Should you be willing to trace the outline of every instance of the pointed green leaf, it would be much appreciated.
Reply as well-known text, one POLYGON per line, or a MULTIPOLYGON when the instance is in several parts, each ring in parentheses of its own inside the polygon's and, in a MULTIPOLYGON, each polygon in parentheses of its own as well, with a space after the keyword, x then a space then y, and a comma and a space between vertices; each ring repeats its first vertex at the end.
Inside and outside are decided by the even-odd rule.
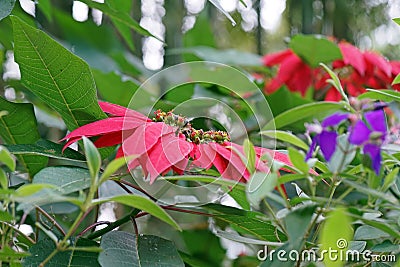
POLYGON ((100 184, 107 180, 108 178, 120 168, 124 166, 128 162, 137 157, 133 156, 126 157, 122 157, 115 159, 108 164, 102 174, 100 178, 100 184))
POLYGON ((13 8, 15 4, 15 0, 1 0, 0 3, 0 21, 9 15, 13 9, 13 8))
POLYGON ((250 173, 254 173, 255 171, 255 163, 256 165, 255 158, 255 152, 254 145, 249 141, 251 140, 246 139, 243 144, 243 147, 247 161, 247 162, 246 166, 250 173))
POLYGON ((266 197, 270 193, 271 193, 278 183, 278 174, 270 172, 268 174, 260 172, 255 172, 251 177, 246 187, 246 194, 249 201, 253 206, 258 207, 260 201, 266 197))
POLYGON ((373 99, 380 100, 388 102, 393 101, 400 101, 400 93, 396 91, 392 90, 383 90, 367 89, 367 92, 363 94, 358 97, 360 99, 373 99))
POLYGON ((169 224, 175 228, 181 230, 179 226, 167 212, 155 203, 147 198, 141 196, 135 195, 119 195, 121 196, 116 196, 109 198, 104 198, 95 200, 92 202, 95 206, 106 202, 113 201, 125 205, 139 209, 152 215, 169 224))
POLYGON ((315 35, 302 35, 300 34, 293 37, 288 46, 301 58, 307 62, 310 66, 314 67, 318 67, 318 63, 328 63, 333 61, 337 59, 341 59, 342 55, 338 46, 324 37, 315 35))
POLYGON ((349 101, 348 97, 345 92, 338 77, 335 72, 332 71, 329 67, 322 63, 320 65, 327 71, 331 78, 331 79, 327 81, 334 86, 339 92, 344 100, 348 103, 349 103, 349 101))
MULTIPOLYGON (((323 225, 321 234, 320 236, 321 250, 331 251, 332 250, 337 250, 339 253, 335 255, 346 255, 346 250, 347 252, 349 242, 351 241, 353 236, 353 232, 350 218, 346 213, 346 209, 339 207, 329 213, 327 218, 323 225), (340 231, 338 231, 338 225, 340 225, 340 231)), ((344 266, 345 261, 339 258, 335 259, 332 257, 324 257, 324 262, 326 266, 344 266)))
MULTIPOLYGON (((95 241, 79 238, 77 242, 70 247, 71 250, 62 251, 57 253, 45 266, 70 267, 86 266, 95 267, 100 267, 98 260, 99 252, 92 249, 99 246, 95 241)), ((23 267, 34 266, 39 266, 42 261, 46 259, 49 254, 57 248, 55 244, 50 238, 46 238, 39 241, 29 249, 31 255, 23 259, 23 267)))
MULTIPOLYGON (((28 103, 12 103, 0 97, 0 111, 6 111, 7 115, 0 116, 0 135, 4 142, 9 145, 18 144, 24 144, 35 143, 40 137, 39 133, 37 129, 37 124, 33 109, 33 105, 28 103)), ((19 161, 29 173, 32 176, 47 165, 47 158, 35 156, 22 156, 18 157, 19 161)))
POLYGON ((305 161, 305 156, 303 152, 296 149, 292 147, 290 147, 288 148, 290 161, 292 162, 295 167, 303 173, 306 174, 308 173, 310 168, 309 167, 307 163, 305 161))
POLYGON ((7 166, 11 171, 15 171, 16 164, 14 159, 11 155, 9 151, 3 146, 0 146, 0 164, 3 164, 7 166))
POLYGON ((106 234, 102 237, 100 246, 103 250, 99 256, 99 261, 102 266, 108 266, 129 267, 133 266, 140 267, 172 267, 174 266, 181 267, 185 266, 173 242, 170 241, 157 236, 152 236, 148 235, 135 237, 135 235, 125 232, 117 231, 113 231, 106 234))
POLYGON ((4 170, 0 168, 0 188, 5 189, 9 188, 8 187, 8 178, 4 170))
POLYGON ((56 186, 55 190, 62 194, 66 195, 75 192, 89 188, 91 179, 91 177, 88 169, 70 166, 51 166, 43 169, 34 176, 33 180, 33 184, 41 184, 45 183, 50 184, 56 186))
POLYGON ((107 117, 98 105, 94 80, 88 65, 82 60, 66 49, 43 32, 30 26, 18 18, 13 16, 11 18, 13 23, 15 48, 15 58, 21 70, 21 80, 23 84, 42 100, 55 110, 61 115, 69 130, 72 130, 86 124, 107 117))
POLYGON ((84 146, 86 159, 87 159, 87 163, 89 168, 90 174, 92 178, 97 180, 99 171, 100 171, 101 165, 101 157, 97 149, 94 145, 89 139, 84 136, 83 139, 84 146))
POLYGON ((317 102, 315 103, 310 103, 295 107, 282 113, 277 116, 263 127, 263 130, 274 130, 274 122, 275 124, 275 128, 279 129, 303 119, 309 119, 316 118, 318 114, 320 114, 323 112, 331 112, 345 109, 345 105, 343 103, 329 102, 317 102))
POLYGON ((12 154, 17 155, 28 155, 45 156, 51 158, 73 161, 85 162, 86 160, 84 156, 80 153, 72 149, 68 148, 62 151, 63 145, 52 142, 48 140, 41 139, 34 144, 9 145, 4 145, 12 154))
POLYGON ((309 149, 306 143, 296 136, 289 132, 285 131, 275 130, 277 131, 270 130, 268 131, 264 131, 260 132, 260 134, 288 143, 296 146, 305 150, 307 150, 309 149))
POLYGON ((151 34, 148 30, 144 29, 141 25, 126 13, 112 8, 107 3, 100 3, 89 0, 79 0, 79 1, 84 3, 90 7, 93 8, 97 9, 101 11, 112 18, 113 20, 118 22, 129 27, 130 28, 136 31, 136 32, 145 36, 151 36, 157 39, 162 42, 163 41, 159 38, 151 34))

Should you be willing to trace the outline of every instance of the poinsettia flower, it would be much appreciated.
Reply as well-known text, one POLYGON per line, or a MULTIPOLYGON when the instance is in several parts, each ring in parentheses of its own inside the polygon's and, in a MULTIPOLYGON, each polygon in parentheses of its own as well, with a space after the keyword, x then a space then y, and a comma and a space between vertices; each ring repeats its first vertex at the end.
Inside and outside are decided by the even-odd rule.
POLYGON ((365 122, 362 120, 358 120, 352 128, 350 133, 349 140, 350 143, 356 145, 363 145, 363 153, 369 155, 372 163, 372 168, 378 176, 380 171, 381 165, 381 153, 380 148, 386 137, 387 133, 387 128, 385 115, 383 109, 379 109, 364 113, 365 122))
POLYGON ((308 132, 312 132, 317 133, 313 138, 312 143, 308 152, 306 156, 306 160, 310 159, 317 145, 319 145, 322 153, 328 162, 336 150, 337 143, 337 139, 338 135, 336 130, 332 128, 340 124, 344 121, 349 118, 349 114, 345 113, 336 113, 329 116, 322 121, 321 125, 317 124, 307 125, 308 132))
MULTIPOLYGON (((145 176, 149 178, 152 184, 159 175, 167 174, 171 170, 182 175, 187 168, 197 167, 208 169, 214 166, 224 178, 245 182, 250 179, 250 173, 241 157, 244 153, 243 147, 230 141, 227 133, 220 131, 206 131, 194 129, 184 117, 176 115, 171 112, 156 111, 156 117, 152 120, 138 112, 117 105, 104 102, 100 102, 100 107, 112 117, 85 125, 69 133, 63 140, 68 140, 64 148, 79 140, 84 136, 99 138, 93 143, 98 147, 114 146, 120 144, 116 157, 136 155, 135 159, 129 162, 128 168, 132 170, 140 165, 145 176)), ((269 172, 268 164, 261 159, 263 154, 268 153, 287 165, 292 166, 287 155, 264 148, 256 148, 255 166, 257 171, 269 172)))
POLYGON ((269 81, 266 85, 265 89, 267 93, 271 93, 278 89, 283 85, 286 85, 290 91, 298 91, 304 96, 308 88, 311 84, 312 80, 312 71, 310 67, 305 63, 292 51, 292 50, 288 49, 283 51, 266 55, 263 59, 264 65, 269 67, 277 65, 280 65, 276 77, 269 81))
MULTIPOLYGON (((338 75, 342 86, 348 95, 353 96, 357 96, 365 92, 367 88, 379 89, 391 87, 400 91, 400 85, 391 86, 392 81, 400 72, 400 63, 395 61, 389 61, 379 54, 371 51, 362 51, 349 43, 345 42, 339 42, 338 45, 342 55, 342 59, 332 61, 332 68, 338 75)), ((305 63, 291 49, 287 49, 280 52, 265 55, 263 59, 264 65, 268 67, 279 66, 276 76, 265 81, 265 89, 266 93, 271 93, 280 88, 281 86, 286 85, 290 91, 298 91, 304 96, 308 88, 312 86, 315 90, 324 93, 326 101, 340 101, 343 97, 332 85, 327 82, 332 77, 320 67, 316 68, 312 68, 305 63)))

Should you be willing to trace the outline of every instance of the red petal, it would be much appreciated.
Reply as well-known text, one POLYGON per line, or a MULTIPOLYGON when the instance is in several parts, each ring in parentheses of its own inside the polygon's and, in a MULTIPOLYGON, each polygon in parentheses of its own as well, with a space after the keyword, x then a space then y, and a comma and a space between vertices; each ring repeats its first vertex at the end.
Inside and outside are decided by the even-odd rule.
POLYGON ((231 142, 226 142, 222 145, 221 145, 217 143, 209 143, 210 146, 215 150, 231 164, 232 164, 240 174, 242 176, 247 180, 250 176, 250 174, 240 156, 226 146, 231 146, 231 142))
POLYGON ((332 101, 337 102, 341 100, 342 98, 341 94, 338 92, 336 88, 332 87, 327 93, 325 97, 325 101, 332 101))
POLYGON ((343 56, 343 60, 345 64, 350 65, 362 75, 364 75, 366 70, 366 63, 363 56, 362 52, 356 47, 348 43, 342 42, 344 43, 339 43, 339 47, 343 56))
POLYGON ((106 113, 116 116, 122 117, 127 116, 136 118, 140 120, 147 121, 151 121, 149 118, 138 112, 118 105, 106 102, 100 101, 99 100, 99 104, 102 110, 106 113))
POLYGON ((279 52, 269 54, 264 56, 263 58, 263 62, 265 66, 273 66, 282 63, 288 57, 294 54, 293 53, 290 49, 289 49, 284 50, 279 52))
POLYGON ((216 151, 206 144, 199 144, 197 147, 196 159, 193 162, 194 165, 199 167, 201 168, 208 169, 212 166, 215 159, 217 155, 216 151))
POLYGON ((383 57, 375 53, 371 52, 364 52, 364 57, 367 62, 368 64, 369 62, 370 67, 373 68, 375 67, 382 71, 385 75, 390 77, 391 75, 392 68, 389 62, 383 57))
POLYGON ((304 68, 310 68, 305 64, 304 64, 298 56, 294 54, 292 54, 292 55, 283 61, 279 69, 277 77, 278 80, 285 83, 291 79, 292 77, 299 69, 304 68))
POLYGON ((121 131, 124 129, 129 130, 134 129, 143 124, 143 121, 138 120, 134 118, 113 117, 115 118, 109 118, 102 120, 96 121, 92 123, 87 124, 76 129, 67 135, 67 136, 60 140, 61 141, 68 139, 80 138, 84 136, 88 137, 101 135, 121 131))
POLYGON ((146 168, 149 173, 150 177, 150 183, 153 183, 158 176, 166 170, 186 158, 193 148, 192 144, 181 138, 176 137, 174 133, 170 133, 172 134, 165 135, 159 140, 162 142, 157 145, 150 151, 148 159, 146 163, 146 168))
POLYGON ((104 147, 116 145, 122 143, 122 130, 121 132, 117 132, 108 134, 101 136, 94 142, 95 146, 99 148, 104 147))
POLYGON ((161 136, 175 132, 175 129, 171 126, 167 125, 163 123, 155 122, 148 122, 138 127, 134 133, 123 141, 123 148, 125 155, 141 155, 150 150, 159 140, 161 136))
MULTIPOLYGON (((270 171, 268 167, 263 163, 258 155, 256 155, 255 160, 255 164, 256 170, 267 173, 270 171)), ((238 150, 238 151, 244 155, 244 151, 243 146, 233 143, 230 144, 238 150)))

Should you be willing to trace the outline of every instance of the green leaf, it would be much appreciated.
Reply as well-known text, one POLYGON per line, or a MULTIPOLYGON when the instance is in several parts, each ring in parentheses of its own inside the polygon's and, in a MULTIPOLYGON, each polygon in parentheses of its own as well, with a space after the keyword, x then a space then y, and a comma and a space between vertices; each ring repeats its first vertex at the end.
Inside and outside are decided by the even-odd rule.
POLYGON ((121 196, 116 196, 109 198, 103 198, 95 200, 92 202, 95 206, 107 202, 112 201, 132 207, 139 209, 150 214, 171 225, 176 229, 181 230, 179 226, 167 212, 155 203, 147 198, 141 196, 135 195, 119 195, 121 196))
POLYGON ((125 12, 121 12, 110 7, 109 4, 105 3, 100 3, 89 0, 79 0, 79 1, 84 3, 90 7, 93 8, 97 9, 101 11, 112 18, 114 22, 118 22, 122 24, 120 25, 125 25, 134 30, 138 33, 143 35, 146 36, 151 36, 162 42, 163 42, 161 39, 155 36, 145 29, 136 21, 126 13, 125 12))
POLYGON ((52 16, 53 12, 52 8, 53 9, 51 4, 51 0, 39 0, 37 4, 36 2, 36 5, 39 9, 44 15, 49 22, 52 22, 52 16))
POLYGON ((102 266, 111 266, 126 267, 130 266, 147 267, 162 267, 185 266, 177 251, 173 242, 170 241, 157 236, 136 236, 126 232, 113 231, 107 233, 102 237, 100 246, 103 250, 99 256, 99 261, 102 266))
POLYGON ((361 226, 357 228, 355 233, 354 236, 354 240, 374 240, 376 239, 389 237, 391 236, 387 233, 381 230, 371 226, 367 225, 361 225, 361 226))
POLYGON ((400 18, 393 18, 392 20, 396 23, 400 25, 400 18))
POLYGON ((246 168, 247 168, 252 175, 254 173, 256 168, 255 163, 256 165, 255 158, 255 151, 254 146, 249 139, 245 139, 244 143, 243 144, 243 149, 245 153, 245 156, 247 160, 246 168))
POLYGON ((383 186, 382 187, 382 191, 384 192, 392 186, 397 178, 398 177, 399 169, 400 168, 396 167, 385 177, 383 186))
POLYGON ((307 163, 305 161, 305 157, 304 153, 294 148, 290 147, 288 148, 290 161, 294 164, 293 165, 303 173, 306 174, 308 173, 310 168, 309 167, 307 163))
MULTIPOLYGON (((133 40, 134 40, 130 27, 114 18, 111 17, 111 20, 122 37, 130 49, 133 51, 135 50, 135 46, 133 40)), ((118 12, 123 13, 129 16, 130 13, 132 8, 133 1, 108 0, 107 2, 110 8, 114 9, 118 12)))
POLYGON ((21 72, 21 80, 23 84, 42 100, 61 115, 69 130, 73 130, 78 127, 97 120, 106 118, 106 116, 97 103, 96 91, 93 77, 87 64, 82 60, 70 52, 43 32, 30 26, 18 18, 13 16, 12 19, 14 31, 15 53, 16 62, 19 64, 21 72))
MULTIPOLYGON (((37 124, 33 109, 33 105, 28 103, 16 103, 8 102, 0 96, 0 111, 5 111, 9 114, 7 115, 0 116, 0 135, 4 142, 9 145, 22 144, 35 143, 40 137, 39 133, 37 129, 37 124)), ((35 156, 18 156, 19 161, 29 173, 32 176, 47 165, 47 158, 35 156)))
POLYGON ((217 219, 226 223, 230 224, 233 229, 241 233, 246 234, 252 235, 260 240, 275 242, 280 242, 286 239, 285 235, 272 224, 263 214, 256 212, 246 211, 231 207, 221 205, 213 204, 208 204, 201 207, 211 212, 215 215, 212 216, 217 219))
POLYGON ((289 213, 285 218, 285 222, 289 240, 293 243, 301 241, 303 243, 304 236, 307 230, 310 223, 316 207, 315 205, 306 205, 295 210, 289 213))
POLYGON ((392 82, 392 85, 399 84, 400 82, 400 74, 398 74, 392 82))
POLYGON ((293 134, 289 132, 285 131, 275 130, 271 130, 267 131, 261 131, 260 134, 288 143, 296 146, 305 150, 307 150, 309 149, 306 143, 299 138, 293 134))
POLYGON ((7 212, 3 211, 0 211, 0 221, 3 222, 12 222, 13 220, 14 219, 12 215, 7 212))
POLYGON ((380 100, 388 102, 393 101, 400 101, 400 93, 396 91, 390 90, 383 90, 367 89, 367 92, 362 94, 357 98, 362 99, 371 99, 380 100))
MULTIPOLYGON (((45 266, 48 267, 76 267, 81 266, 100 267, 98 260, 99 252, 92 252, 94 247, 98 247, 97 242, 91 240, 83 239, 78 239, 76 243, 71 246, 71 250, 62 251, 57 253, 45 266), (88 249, 88 252, 83 250, 88 249)), ((39 266, 42 261, 46 259, 49 254, 57 248, 55 244, 50 238, 46 238, 39 241, 29 249, 31 256, 24 258, 22 263, 24 267, 34 267, 39 266)))
MULTIPOLYGON (((346 213, 346 209, 339 207, 329 213, 327 218, 323 225, 322 231, 320 237, 321 249, 324 250, 329 251, 334 249, 338 251, 338 255, 345 255, 346 251, 347 251, 350 240, 352 240, 353 232, 350 218, 346 213), (339 224, 341 231, 337 231, 339 224)), ((345 262, 339 259, 334 260, 330 257, 324 257, 324 262, 326 266, 343 266, 345 262)))
POLYGON ((14 159, 11 155, 9 151, 3 146, 0 145, 0 163, 6 165, 11 171, 15 171, 16 164, 14 159))
POLYGON ((233 26, 237 25, 236 24, 235 20, 234 20, 228 12, 224 10, 224 9, 221 5, 219 1, 220 0, 207 0, 212 4, 223 14, 229 19, 233 26))
POLYGON ((55 190, 62 194, 66 195, 75 192, 89 188, 91 180, 89 170, 82 168, 70 166, 56 166, 52 167, 48 167, 43 169, 34 176, 33 180, 33 184, 42 184, 47 183, 56 186, 55 190))
POLYGON ((263 130, 274 130, 274 123, 276 129, 279 129, 296 122, 302 119, 310 119, 314 118, 319 114, 323 112, 331 112, 345 109, 345 105, 343 103, 329 102, 317 102, 315 103, 305 104, 291 109, 284 112, 275 117, 276 118, 263 127, 263 130))
MULTIPOLYGON (((188 252, 191 258, 195 260, 199 260, 203 261, 203 264, 199 266, 219 266, 224 259, 226 254, 226 250, 222 248, 220 240, 217 236, 207 229, 196 229, 192 230, 182 231, 182 237, 185 243, 188 252)), ((182 259, 186 262, 184 258, 182 259)))
POLYGON ((26 252, 18 252, 7 246, 4 246, 0 251, 0 262, 10 262, 10 265, 5 265, 8 266, 21 266, 19 265, 13 265, 12 263, 20 262, 20 259, 24 257, 29 256, 30 254, 26 252))
POLYGON ((355 182, 351 181, 347 179, 343 179, 342 182, 347 185, 352 187, 358 191, 359 193, 363 193, 367 195, 370 195, 375 197, 380 198, 394 204, 398 204, 398 202, 397 200, 390 197, 386 194, 376 190, 370 188, 355 182))
POLYGON ((80 153, 72 149, 67 148, 62 152, 63 145, 52 142, 48 140, 41 139, 34 144, 7 145, 4 146, 13 154, 16 155, 26 155, 45 156, 51 158, 61 159, 63 160, 83 162, 85 161, 85 157, 80 153))
POLYGON ((335 87, 339 92, 344 100, 348 103, 349 103, 349 100, 342 86, 338 77, 335 72, 332 71, 329 67, 322 63, 320 65, 327 71, 331 78, 330 80, 326 80, 335 87))
POLYGON ((8 178, 4 170, 0 168, 0 188, 5 189, 9 188, 8 187, 9 181, 8 183, 8 178))
POLYGON ((126 163, 137 157, 133 156, 128 156, 130 157, 122 157, 115 159, 108 164, 102 174, 100 178, 100 184, 104 182, 107 179, 120 168, 125 165, 126 165, 126 163))
POLYGON ((298 56, 304 60, 312 67, 318 67, 318 63, 328 63, 333 61, 337 59, 341 59, 342 55, 338 46, 334 43, 322 36, 314 35, 302 35, 300 34, 293 37, 290 42, 289 46, 298 56))
POLYGON ((203 60, 216 62, 229 65, 244 66, 262 66, 262 60, 260 56, 248 52, 244 52, 232 49, 222 50, 216 49, 211 47, 203 46, 195 46, 191 47, 172 49, 168 50, 168 55, 179 54, 192 54, 203 60))
POLYGON ((91 177, 96 180, 97 180, 99 171, 100 171, 101 165, 101 157, 97 149, 94 145, 89 139, 84 136, 82 139, 84 144, 85 154, 91 177))
POLYGON ((247 199, 246 192, 242 189, 235 186, 233 187, 228 187, 224 186, 224 191, 228 193, 242 208, 246 210, 250 210, 250 205, 247 199))
POLYGON ((51 188, 52 189, 56 187, 50 184, 26 184, 20 187, 16 190, 14 195, 17 197, 26 197, 35 194, 43 189, 47 188, 51 188))
POLYGON ((266 197, 270 193, 271 193, 278 183, 278 177, 277 173, 270 172, 268 174, 260 172, 255 172, 251 177, 246 187, 246 194, 249 201, 253 206, 258 207, 260 201, 266 197))
POLYGON ((13 9, 15 4, 15 0, 1 0, 0 3, 0 21, 9 15, 13 9))
POLYGON ((241 190, 245 190, 245 186, 243 183, 239 183, 235 181, 230 180, 217 177, 215 177, 196 175, 191 176, 189 175, 183 175, 181 176, 168 176, 160 178, 163 179, 170 181, 191 181, 209 183, 214 183, 218 185, 230 186, 231 187, 236 187, 241 190))
POLYGON ((115 72, 105 73, 94 69, 92 70, 97 87, 98 90, 102 99, 109 102, 123 106, 127 107, 129 103, 136 91, 139 87, 138 83, 137 83, 132 80, 127 80, 122 77, 115 72))

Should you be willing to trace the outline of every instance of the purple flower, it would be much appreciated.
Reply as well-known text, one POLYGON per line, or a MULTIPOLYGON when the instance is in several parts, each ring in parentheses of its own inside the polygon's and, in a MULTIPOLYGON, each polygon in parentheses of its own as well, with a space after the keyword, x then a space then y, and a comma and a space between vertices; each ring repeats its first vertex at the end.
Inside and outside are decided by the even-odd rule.
POLYGON ((317 134, 313 139, 309 150, 306 156, 306 160, 312 157, 312 154, 315 149, 317 145, 319 145, 322 153, 326 160, 329 161, 336 149, 337 142, 337 138, 338 134, 337 134, 336 130, 332 130, 332 128, 338 125, 348 118, 350 114, 344 113, 336 113, 330 116, 329 116, 322 121, 321 126, 317 127, 313 125, 307 127, 309 132, 316 132, 317 134))
POLYGON ((381 158, 380 147, 382 143, 385 139, 387 132, 386 120, 384 112, 381 108, 378 110, 370 111, 365 113, 364 117, 366 121, 358 120, 352 128, 350 133, 349 140, 350 143, 356 145, 364 145, 363 150, 364 154, 368 154, 371 159, 372 163, 372 168, 378 176, 380 171, 381 165, 381 158))

